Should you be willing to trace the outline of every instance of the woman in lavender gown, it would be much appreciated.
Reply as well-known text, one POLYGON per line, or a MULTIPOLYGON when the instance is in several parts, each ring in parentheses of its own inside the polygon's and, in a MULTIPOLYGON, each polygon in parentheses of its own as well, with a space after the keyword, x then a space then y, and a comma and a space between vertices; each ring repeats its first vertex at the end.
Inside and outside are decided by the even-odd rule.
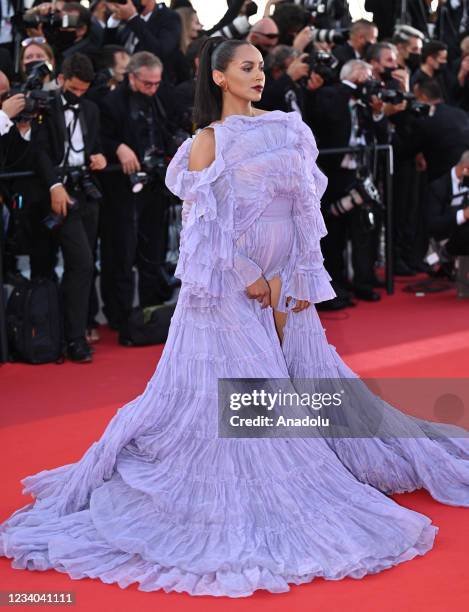
POLYGON ((202 130, 182 144, 168 168, 166 185, 183 200, 183 229, 177 275, 183 282, 166 344, 156 370, 142 394, 118 410, 101 437, 74 463, 39 472, 20 481, 35 500, 17 511, 0 526, 0 553, 12 559, 12 567, 33 570, 54 569, 76 579, 92 577, 124 588, 135 582, 140 590, 184 591, 194 595, 244 597, 261 588, 276 593, 318 577, 334 580, 379 572, 431 550, 438 529, 428 517, 398 505, 389 494, 424 488, 438 501, 469 508, 469 439, 457 434, 464 430, 407 416, 368 392, 354 410, 359 420, 379 413, 386 434, 401 426, 412 434, 405 437, 295 438, 226 438, 218 436, 217 379, 222 378, 286 379, 323 377, 358 379, 328 343, 313 304, 334 297, 320 250, 320 238, 326 234, 319 203, 327 181, 316 165, 317 152, 314 137, 297 112, 261 112, 250 104, 260 100, 264 78, 261 53, 249 43, 212 38, 202 49, 196 95, 196 119, 202 130))

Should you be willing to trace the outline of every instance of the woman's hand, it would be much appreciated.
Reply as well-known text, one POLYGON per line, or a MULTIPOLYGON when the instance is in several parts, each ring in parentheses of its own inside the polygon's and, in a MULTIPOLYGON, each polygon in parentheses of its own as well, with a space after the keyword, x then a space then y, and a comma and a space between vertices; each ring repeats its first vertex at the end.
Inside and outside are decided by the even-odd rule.
MULTIPOLYGON (((296 306, 290 311, 296 313, 306 309, 310 306, 310 302, 306 300, 296 300, 296 306)), ((288 305, 292 298, 289 296, 286 301, 287 305, 288 305)))
POLYGON ((255 299, 261 303, 262 308, 266 308, 266 307, 271 305, 270 292, 270 287, 269 285, 263 276, 262 276, 246 288, 247 296, 251 299, 255 299))

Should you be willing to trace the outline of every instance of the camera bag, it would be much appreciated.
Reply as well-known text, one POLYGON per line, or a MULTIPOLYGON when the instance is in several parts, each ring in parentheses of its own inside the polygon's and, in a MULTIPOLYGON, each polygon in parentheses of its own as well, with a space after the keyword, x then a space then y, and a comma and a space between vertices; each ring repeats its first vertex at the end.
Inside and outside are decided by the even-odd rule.
POLYGON ((143 308, 139 307, 134 307, 130 314, 125 327, 125 333, 121 333, 119 337, 120 344, 127 346, 144 346, 164 343, 167 339, 171 318, 175 310, 176 304, 172 303, 143 308))
POLYGON ((64 348, 63 321, 59 290, 57 283, 48 279, 37 279, 32 281, 26 280, 15 286, 7 302, 6 313, 7 332, 9 349, 13 360, 34 364, 40 364, 60 361, 62 357, 64 348))

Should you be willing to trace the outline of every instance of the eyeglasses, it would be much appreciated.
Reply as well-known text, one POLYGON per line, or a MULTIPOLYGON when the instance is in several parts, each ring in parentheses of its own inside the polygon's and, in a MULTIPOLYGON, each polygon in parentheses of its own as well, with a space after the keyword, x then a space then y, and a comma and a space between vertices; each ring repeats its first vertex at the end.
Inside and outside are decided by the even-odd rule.
POLYGON ((46 41, 47 42, 45 37, 29 37, 24 39, 21 43, 22 47, 26 47, 30 45, 31 44, 46 44, 46 41))
POLYGON ((161 81, 156 82, 145 80, 140 77, 135 73, 134 72, 134 77, 138 80, 147 88, 156 88, 160 85, 161 81))

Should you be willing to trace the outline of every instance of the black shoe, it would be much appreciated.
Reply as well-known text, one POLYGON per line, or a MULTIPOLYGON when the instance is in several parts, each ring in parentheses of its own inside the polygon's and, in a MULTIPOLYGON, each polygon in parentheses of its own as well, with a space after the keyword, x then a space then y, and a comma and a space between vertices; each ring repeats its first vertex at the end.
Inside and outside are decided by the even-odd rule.
POLYGON ((338 297, 328 300, 316 304, 316 309, 319 311, 334 311, 342 309, 349 307, 353 307, 356 305, 353 301, 348 298, 344 297, 338 297))
POLYGON ((88 363, 92 361, 92 352, 90 348, 85 339, 78 339, 68 343, 67 348, 67 357, 72 361, 79 363, 88 363))
POLYGON ((377 301, 381 300, 381 295, 370 288, 369 289, 365 288, 356 288, 354 291, 355 296, 359 299, 366 301, 377 301))

